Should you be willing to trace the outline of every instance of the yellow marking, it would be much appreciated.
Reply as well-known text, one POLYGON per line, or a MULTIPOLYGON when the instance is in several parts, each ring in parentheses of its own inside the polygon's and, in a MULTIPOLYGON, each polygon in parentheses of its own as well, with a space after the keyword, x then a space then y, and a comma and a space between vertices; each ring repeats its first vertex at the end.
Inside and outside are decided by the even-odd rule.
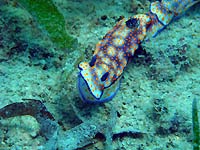
POLYGON ((108 68, 109 69, 107 65, 103 64, 102 65, 103 69, 107 72, 108 72, 108 68))
POLYGON ((108 50, 108 54, 111 56, 114 56, 115 54, 116 49, 114 47, 110 46, 109 48, 108 46, 107 52, 108 50))
POLYGON ((124 41, 122 37, 118 38, 116 38, 113 40, 114 44, 114 45, 118 46, 122 46, 124 43, 124 41))
POLYGON ((144 39, 145 35, 144 34, 140 34, 139 36, 138 34, 138 39, 140 39, 142 41, 144 39))
POLYGON ((98 54, 98 55, 101 59, 104 55, 104 54, 101 50, 98 54))
POLYGON ((106 84, 107 85, 111 84, 110 83, 107 79, 106 84))
POLYGON ((111 63, 110 62, 108 57, 103 57, 105 58, 101 58, 103 59, 101 60, 107 64, 111 63))
POLYGON ((116 32, 112 35, 115 37, 120 36, 126 37, 129 32, 130 31, 125 28, 124 30, 124 26, 115 31, 116 32))
POLYGON ((98 70, 97 74, 100 75, 102 74, 102 70, 98 70))
POLYGON ((120 76, 121 72, 120 70, 117 70, 117 76, 120 76))
POLYGON ((119 59, 123 59, 124 55, 123 56, 123 52, 119 52, 118 55, 119 59))

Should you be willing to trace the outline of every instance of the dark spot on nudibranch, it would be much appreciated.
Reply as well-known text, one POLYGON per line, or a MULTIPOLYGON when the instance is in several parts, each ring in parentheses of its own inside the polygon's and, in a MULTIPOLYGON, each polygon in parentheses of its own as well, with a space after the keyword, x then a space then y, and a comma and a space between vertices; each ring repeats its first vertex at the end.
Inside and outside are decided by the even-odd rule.
POLYGON ((94 67, 94 65, 96 61, 96 56, 95 54, 92 58, 92 59, 89 64, 91 68, 93 65, 94 67))
POLYGON ((102 82, 106 80, 109 74, 109 72, 106 72, 101 78, 101 80, 102 82))
POLYGON ((136 26, 138 23, 138 19, 134 18, 130 18, 130 19, 126 21, 126 26, 130 28, 132 28, 136 27, 136 26))

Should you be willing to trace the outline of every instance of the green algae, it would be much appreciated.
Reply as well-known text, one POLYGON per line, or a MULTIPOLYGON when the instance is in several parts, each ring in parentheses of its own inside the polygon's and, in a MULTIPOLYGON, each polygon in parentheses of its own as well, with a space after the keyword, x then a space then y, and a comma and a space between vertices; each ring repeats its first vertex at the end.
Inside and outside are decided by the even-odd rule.
POLYGON ((193 100, 192 109, 192 115, 193 129, 193 150, 199 150, 200 142, 200 137, 199 133, 200 134, 199 130, 199 126, 198 113, 197 100, 195 99, 193 100))
POLYGON ((74 38, 67 34, 65 27, 65 20, 63 16, 58 10, 57 8, 52 1, 53 0, 38 0, 40 1, 34 0, 19 0, 20 4, 27 9, 30 14, 34 17, 42 28, 46 30, 51 40, 60 48, 70 48, 72 47, 75 40, 74 38))

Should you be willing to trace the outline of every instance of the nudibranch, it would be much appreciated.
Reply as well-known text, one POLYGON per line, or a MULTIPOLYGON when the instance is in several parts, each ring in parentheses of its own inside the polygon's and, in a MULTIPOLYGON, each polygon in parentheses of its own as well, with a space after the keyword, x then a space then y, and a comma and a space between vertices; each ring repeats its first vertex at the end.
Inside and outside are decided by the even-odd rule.
POLYGON ((109 100, 113 98, 118 90, 119 89, 120 81, 119 79, 124 69, 128 62, 129 57, 133 56, 135 51, 139 45, 146 35, 146 24, 150 21, 148 15, 137 15, 127 21, 123 19, 119 22, 117 24, 111 31, 109 31, 97 45, 91 61, 90 63, 84 62, 79 64, 80 73, 78 79, 78 86, 81 97, 84 101, 95 102, 104 102, 109 100))
POLYGON ((117 23, 112 30, 110 30, 96 46, 95 51, 90 62, 81 62, 78 67, 79 67, 80 71, 78 75, 78 89, 82 100, 88 102, 94 102, 96 103, 101 102, 105 102, 111 100, 116 94, 119 89, 120 83, 120 78, 128 62, 130 57, 132 57, 142 42, 145 38, 154 37, 168 25, 172 20, 175 17, 179 14, 185 9, 189 7, 198 1, 184 0, 166 0, 161 2, 158 1, 151 3, 150 10, 147 14, 139 14, 127 19, 124 18, 117 23))

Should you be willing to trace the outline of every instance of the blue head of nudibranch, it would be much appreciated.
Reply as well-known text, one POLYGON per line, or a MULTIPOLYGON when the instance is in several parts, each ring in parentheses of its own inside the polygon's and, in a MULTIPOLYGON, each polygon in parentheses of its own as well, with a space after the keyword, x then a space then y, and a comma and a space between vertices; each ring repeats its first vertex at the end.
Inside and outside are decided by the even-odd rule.
POLYGON ((95 65, 96 56, 93 56, 92 61, 89 63, 83 62, 79 64, 80 74, 79 72, 78 79, 78 88, 80 95, 81 99, 86 102, 92 102, 96 103, 105 102, 111 100, 116 94, 119 88, 120 82, 119 80, 116 81, 115 75, 111 80, 111 74, 110 72, 105 70, 105 68, 102 68, 102 65, 95 65))

